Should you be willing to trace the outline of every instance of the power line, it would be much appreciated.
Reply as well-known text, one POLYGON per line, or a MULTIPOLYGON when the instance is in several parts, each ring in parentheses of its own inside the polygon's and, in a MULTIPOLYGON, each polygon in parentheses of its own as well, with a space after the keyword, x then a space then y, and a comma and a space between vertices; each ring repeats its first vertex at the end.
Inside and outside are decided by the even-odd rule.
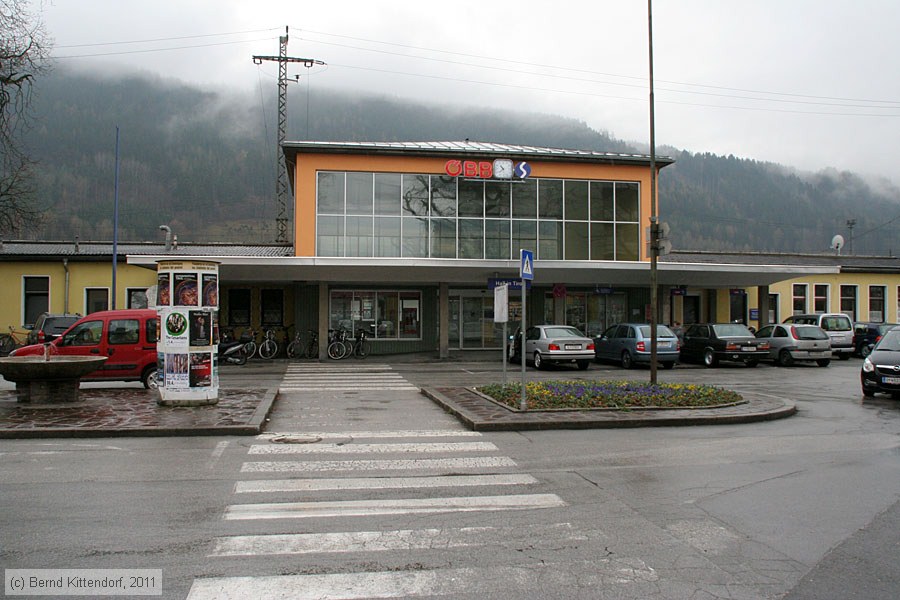
POLYGON ((172 47, 122 51, 103 53, 98 53, 75 55, 54 56, 51 58, 58 59, 87 58, 110 56, 168 51, 220 46, 242 44, 264 41, 268 41, 272 38, 267 37, 250 40, 245 40, 183 46, 176 46, 172 47))
POLYGON ((186 36, 159 38, 152 38, 136 40, 128 40, 105 42, 99 42, 79 44, 61 45, 54 46, 57 48, 72 48, 132 44, 191 39, 196 39, 234 35, 239 35, 251 33, 268 32, 275 31, 277 28, 267 28, 265 29, 258 29, 233 32, 229 32, 205 34, 201 34, 186 36))
MULTIPOLYGON (((641 83, 633 85, 642 89, 646 87, 646 77, 625 75, 554 65, 498 58, 480 55, 382 41, 304 29, 300 29, 309 33, 404 48, 465 57, 527 66, 553 69, 593 75, 631 79, 641 83)), ((891 104, 893 108, 900 107, 900 100, 880 100, 838 97, 748 89, 668 80, 657 80, 664 83, 679 85, 737 92, 802 98, 822 101, 827 100, 843 102, 862 102, 874 104, 891 104)), ((375 52, 385 52, 356 46, 342 45, 345 47, 375 52)), ((331 45, 342 46, 341 44, 311 39, 307 41, 331 45)), ((424 57, 418 57, 397 53, 397 55, 412 58, 419 58, 427 60, 441 60, 424 57)), ((469 63, 456 63, 474 66, 482 66, 469 63)))

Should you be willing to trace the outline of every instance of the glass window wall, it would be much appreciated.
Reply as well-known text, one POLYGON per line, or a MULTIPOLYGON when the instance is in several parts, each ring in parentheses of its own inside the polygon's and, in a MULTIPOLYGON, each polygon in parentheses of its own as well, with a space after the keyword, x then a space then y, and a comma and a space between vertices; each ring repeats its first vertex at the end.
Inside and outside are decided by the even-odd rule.
POLYGON ((469 180, 441 175, 340 172, 319 172, 318 177, 317 256, 441 258, 516 260, 521 247, 535 252, 539 260, 640 260, 640 190, 637 182, 534 179, 521 181, 469 180))

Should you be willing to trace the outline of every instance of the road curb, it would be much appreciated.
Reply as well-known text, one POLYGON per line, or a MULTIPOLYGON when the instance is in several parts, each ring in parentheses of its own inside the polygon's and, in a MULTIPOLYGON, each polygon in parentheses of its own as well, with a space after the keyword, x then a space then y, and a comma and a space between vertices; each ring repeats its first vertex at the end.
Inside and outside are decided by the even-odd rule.
POLYGON ((736 405, 717 408, 633 410, 516 411, 487 400, 469 388, 454 387, 450 388, 422 388, 421 393, 455 416, 467 427, 475 431, 507 431, 561 429, 622 428, 740 424, 780 419, 794 415, 797 411, 796 405, 789 400, 749 393, 743 394, 747 402, 736 405))

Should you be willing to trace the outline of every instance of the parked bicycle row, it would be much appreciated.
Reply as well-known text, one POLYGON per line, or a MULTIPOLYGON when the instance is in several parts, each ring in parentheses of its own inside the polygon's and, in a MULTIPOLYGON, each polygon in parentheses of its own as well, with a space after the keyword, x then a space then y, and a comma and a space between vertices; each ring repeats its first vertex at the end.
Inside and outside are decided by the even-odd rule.
MULTIPOLYGON (((244 330, 239 339, 234 340, 233 331, 223 328, 222 339, 219 345, 219 354, 232 364, 244 364, 247 359, 256 357, 266 360, 270 360, 283 354, 290 359, 318 359, 320 350, 317 330, 308 329, 305 339, 298 330, 291 342, 279 341, 276 331, 272 329, 265 330, 261 343, 256 341, 257 335, 253 329, 244 330)), ((369 353, 369 342, 367 332, 360 330, 354 337, 350 331, 342 330, 329 330, 328 342, 326 346, 326 353, 329 358, 338 360, 350 357, 365 358, 369 353)))

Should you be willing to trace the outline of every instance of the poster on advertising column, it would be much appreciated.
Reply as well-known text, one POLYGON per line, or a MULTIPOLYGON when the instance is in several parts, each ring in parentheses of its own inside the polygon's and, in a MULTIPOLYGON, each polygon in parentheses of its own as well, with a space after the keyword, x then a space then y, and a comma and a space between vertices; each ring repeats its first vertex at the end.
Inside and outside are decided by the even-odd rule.
POLYGON ((158 345, 159 367, 159 404, 166 406, 199 406, 218 403, 218 362, 217 358, 218 328, 218 263, 198 260, 167 260, 157 262, 157 311, 159 316, 160 334, 158 345))

